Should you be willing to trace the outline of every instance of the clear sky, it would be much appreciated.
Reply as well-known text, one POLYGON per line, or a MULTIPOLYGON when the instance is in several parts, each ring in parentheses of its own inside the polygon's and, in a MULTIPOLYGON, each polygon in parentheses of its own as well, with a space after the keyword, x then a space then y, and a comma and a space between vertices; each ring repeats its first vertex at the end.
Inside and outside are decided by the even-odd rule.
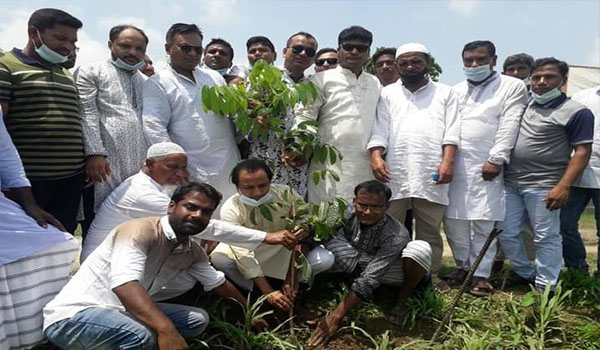
MULTIPOLYGON (((85 24, 80 32, 78 65, 88 63, 108 57, 107 40, 110 27, 117 24, 134 24, 144 29, 150 38, 148 53, 157 62, 165 61, 164 35, 171 24, 181 22, 199 24, 205 35, 205 43, 213 37, 220 37, 232 43, 236 56, 235 63, 246 63, 245 42, 252 35, 266 35, 273 41, 279 56, 288 36, 298 31, 308 31, 318 39, 320 47, 336 47, 339 30, 351 25, 362 25, 375 35, 371 53, 379 46, 397 46, 409 42, 419 42, 426 45, 443 69, 442 82, 453 84, 463 79, 460 55, 463 45, 468 41, 486 39, 493 41, 497 47, 499 67, 507 55, 526 51, 535 57, 555 56, 573 65, 600 66, 600 0, 534 1, 515 0, 499 1, 486 0, 388 1, 245 0, 150 0, 142 1, 92 0, 67 1, 17 0, 0 0, 0 48, 8 50, 14 47, 22 48, 26 42, 26 21, 33 10, 44 7, 60 8, 79 18, 85 24)), ((283 61, 278 57, 276 65, 283 61)))

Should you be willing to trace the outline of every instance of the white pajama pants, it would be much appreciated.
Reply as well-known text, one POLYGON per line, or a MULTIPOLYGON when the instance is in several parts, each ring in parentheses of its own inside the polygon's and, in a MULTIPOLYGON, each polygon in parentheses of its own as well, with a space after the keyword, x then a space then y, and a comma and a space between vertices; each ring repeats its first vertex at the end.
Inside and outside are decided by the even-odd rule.
MULTIPOLYGON (((448 242, 452 251, 456 266, 461 269, 470 270, 495 224, 495 221, 481 220, 468 220, 445 218, 444 223, 448 242)), ((496 253, 497 245, 497 240, 495 239, 490 246, 474 275, 475 277, 489 278, 496 253)))

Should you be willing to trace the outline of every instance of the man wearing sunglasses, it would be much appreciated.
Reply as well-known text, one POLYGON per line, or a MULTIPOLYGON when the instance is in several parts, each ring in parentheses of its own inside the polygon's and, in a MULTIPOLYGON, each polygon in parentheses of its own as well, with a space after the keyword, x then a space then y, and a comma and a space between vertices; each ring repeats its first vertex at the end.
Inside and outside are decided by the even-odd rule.
MULTIPOLYGON (((313 161, 310 166, 309 174, 325 169, 335 172, 342 179, 339 183, 329 176, 316 184, 309 180, 308 189, 308 200, 312 202, 328 200, 339 196, 351 202, 354 185, 373 178, 370 168, 370 157, 366 148, 375 116, 376 106, 380 95, 381 85, 376 77, 363 71, 363 65, 369 56, 369 51, 373 38, 372 33, 358 25, 343 29, 338 36, 338 48, 339 66, 312 76, 311 80, 320 92, 315 102, 296 111, 296 124, 308 120, 315 120, 319 122, 318 131, 322 141, 336 147, 345 157, 334 164, 321 164, 313 161)), ((290 155, 291 161, 295 161, 294 155, 290 155)))
POLYGON ((315 69, 314 67, 316 73, 326 70, 336 68, 338 64, 338 57, 337 50, 332 48, 324 48, 319 50, 316 54, 315 59, 315 69))
POLYGON ((349 293, 335 309, 323 318, 309 322, 316 325, 316 329, 309 341, 309 346, 317 346, 327 341, 329 337, 335 333, 344 317, 353 308, 357 307, 363 301, 372 300, 373 292, 382 285, 399 287, 392 306, 387 313, 388 320, 393 323, 402 322, 406 311, 405 301, 414 291, 430 284, 428 275, 431 265, 431 248, 427 242, 418 240, 412 241, 409 233, 401 223, 386 213, 392 193, 388 186, 376 180, 371 180, 358 184, 354 190, 355 196, 352 203, 354 212, 345 219, 345 224, 337 233, 335 237, 326 244, 326 248, 335 256, 335 262, 329 272, 342 273, 355 277, 352 282, 349 293))
MULTIPOLYGON (((286 184, 290 181, 295 190, 303 199, 306 195, 307 189, 308 176, 307 172, 308 166, 299 162, 289 164, 294 166, 288 173, 281 159, 280 148, 280 144, 276 136, 271 134, 267 140, 257 139, 250 140, 250 158, 257 158, 266 161, 273 161, 272 169, 274 174, 273 179, 273 183, 282 184, 286 184)), ((284 59, 284 67, 282 70, 282 79, 288 86, 292 86, 296 84, 307 80, 304 72, 313 62, 317 47, 317 40, 311 34, 304 32, 299 32, 290 36, 283 51, 284 59)), ((292 109, 280 118, 284 120, 285 127, 289 129, 293 126, 295 118, 292 109)))
POLYGON ((195 24, 176 23, 167 31, 165 49, 170 58, 170 66, 146 80, 143 91, 143 113, 144 127, 149 143, 172 142, 181 145, 188 155, 188 169, 191 180, 206 182, 213 186, 227 198, 236 193, 235 188, 223 174, 229 174, 240 158, 230 119, 203 111, 201 93, 203 86, 226 85, 225 80, 216 70, 198 67, 203 53, 202 32, 195 24))

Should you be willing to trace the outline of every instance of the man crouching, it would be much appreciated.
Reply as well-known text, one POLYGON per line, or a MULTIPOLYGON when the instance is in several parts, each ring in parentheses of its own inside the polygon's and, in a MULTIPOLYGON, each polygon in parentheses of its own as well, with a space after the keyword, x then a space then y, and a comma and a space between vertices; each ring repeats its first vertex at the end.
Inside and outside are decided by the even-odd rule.
POLYGON ((197 336, 203 332, 208 322, 208 314, 200 308, 159 302, 184 293, 192 288, 197 282, 201 283, 205 291, 213 291, 222 298, 231 297, 245 304, 245 299, 238 290, 210 265, 208 258, 200 244, 201 239, 220 241, 254 250, 260 243, 281 244, 291 249, 303 238, 301 234, 287 231, 268 233, 209 219, 223 196, 209 184, 189 183, 179 187, 172 196, 167 216, 142 218, 129 221, 117 226, 102 243, 85 261, 75 275, 56 297, 44 309, 44 333, 52 343, 64 349, 74 350, 115 349, 188 349, 184 337, 197 336))
POLYGON ((349 310, 359 305, 362 300, 370 300, 374 290, 383 284, 400 287, 395 304, 388 314, 388 319, 392 322, 400 322, 405 309, 405 301, 422 281, 427 278, 431 267, 432 250, 427 242, 418 240, 412 241, 409 233, 401 223, 386 214, 392 192, 387 185, 374 180, 361 183, 355 187, 353 204, 354 212, 346 220, 345 224, 333 239, 326 244, 326 248, 335 255, 335 263, 330 272, 341 272, 351 275, 359 275, 352 283, 350 292, 338 306, 325 317, 314 322, 316 329, 309 341, 309 346, 317 346, 327 341, 339 327, 340 323, 349 310))

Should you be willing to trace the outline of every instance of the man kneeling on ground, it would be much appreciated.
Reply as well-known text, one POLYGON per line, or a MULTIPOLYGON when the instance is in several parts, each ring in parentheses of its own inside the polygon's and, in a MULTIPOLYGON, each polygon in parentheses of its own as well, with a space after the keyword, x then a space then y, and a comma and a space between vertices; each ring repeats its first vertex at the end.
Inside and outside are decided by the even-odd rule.
POLYGON ((386 213, 391 195, 391 191, 388 186, 375 180, 361 183, 355 187, 353 204, 354 212, 346 219, 345 224, 333 239, 326 244, 326 248, 335 255, 335 263, 330 272, 339 272, 358 276, 352 283, 350 292, 338 306, 324 318, 311 322, 316 325, 316 329, 309 341, 309 346, 316 346, 326 342, 330 336, 334 334, 343 318, 351 309, 359 305, 362 300, 370 300, 374 291, 382 284, 400 287, 395 304, 387 315, 390 322, 396 323, 400 321, 405 309, 405 302, 419 284, 428 278, 431 266, 432 252, 429 243, 419 240, 411 241, 410 235, 404 226, 386 213))
POLYGON ((117 226, 96 250, 81 266, 79 270, 58 295, 44 309, 44 333, 52 343, 64 349, 75 350, 122 349, 186 349, 187 345, 183 337, 192 337, 201 334, 208 324, 208 314, 200 308, 159 302, 182 294, 194 287, 197 281, 201 283, 205 291, 213 291, 222 298, 232 297, 242 303, 246 301, 237 289, 225 279, 224 275, 213 268, 200 244, 202 237, 253 249, 263 242, 269 244, 281 244, 291 249, 304 237, 298 232, 283 231, 267 233, 209 219, 222 198, 221 194, 210 185, 191 182, 179 187, 172 196, 167 216, 135 219, 117 226))
MULTIPOLYGON (((255 285, 263 295, 269 295, 267 301, 276 308, 283 310, 288 310, 292 308, 298 292, 298 272, 295 279, 291 279, 292 266, 289 264, 292 252, 282 247, 262 244, 254 251, 225 244, 219 244, 211 255, 211 260, 214 266, 239 286, 247 290, 253 290, 255 285), (281 281, 283 287, 279 290, 274 289, 270 282, 281 281)), ((238 193, 228 199, 221 209, 221 220, 253 229, 271 231, 284 230, 287 224, 285 218, 290 215, 289 198, 300 199, 299 195, 294 191, 288 195, 288 200, 283 199, 287 186, 271 183, 273 176, 273 172, 264 161, 257 159, 247 159, 237 164, 231 175, 231 181, 236 185, 238 193), (271 221, 261 215, 258 207, 270 203, 279 203, 283 206, 272 206, 278 209, 273 211, 271 221)), ((333 255, 325 249, 318 246, 309 252, 310 248, 307 244, 301 244, 299 248, 307 257, 312 269, 313 274, 329 269, 333 264, 333 255)), ((296 250, 294 254, 298 255, 300 251, 296 250)))

